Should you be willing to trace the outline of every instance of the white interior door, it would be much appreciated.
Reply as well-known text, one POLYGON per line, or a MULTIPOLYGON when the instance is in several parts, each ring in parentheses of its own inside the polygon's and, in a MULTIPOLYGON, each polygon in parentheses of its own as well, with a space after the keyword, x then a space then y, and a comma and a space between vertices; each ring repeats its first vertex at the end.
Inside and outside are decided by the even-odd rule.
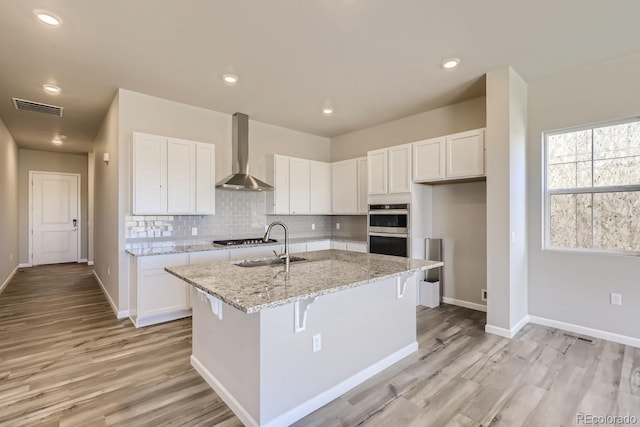
POLYGON ((32 265, 72 262, 78 262, 78 247, 80 219, 79 213, 79 175, 32 172, 32 265))

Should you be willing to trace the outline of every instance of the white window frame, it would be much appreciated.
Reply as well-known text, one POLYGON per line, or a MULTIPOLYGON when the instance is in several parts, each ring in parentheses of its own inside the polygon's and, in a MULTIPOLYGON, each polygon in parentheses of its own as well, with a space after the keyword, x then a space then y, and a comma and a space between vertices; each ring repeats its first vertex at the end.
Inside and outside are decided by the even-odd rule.
MULTIPOLYGON (((640 116, 622 119, 607 121, 543 132, 543 159, 542 163, 543 173, 543 245, 542 250, 575 253, 618 255, 631 256, 640 256, 640 251, 631 251, 607 249, 595 248, 579 248, 557 247, 551 245, 551 195, 567 194, 591 194, 640 191, 640 184, 636 185, 627 185, 554 189, 548 189, 548 156, 549 150, 548 145, 550 136, 586 130, 592 130, 597 128, 611 126, 640 121, 640 116)), ((592 185, 593 183, 593 155, 591 159, 592 175, 592 185)), ((593 136, 592 138, 592 154, 593 152, 593 136)))

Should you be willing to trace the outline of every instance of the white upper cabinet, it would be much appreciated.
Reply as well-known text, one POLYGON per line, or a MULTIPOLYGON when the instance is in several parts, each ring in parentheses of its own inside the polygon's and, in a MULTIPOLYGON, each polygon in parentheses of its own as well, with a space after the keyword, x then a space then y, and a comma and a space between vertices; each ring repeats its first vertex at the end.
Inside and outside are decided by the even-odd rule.
POLYGON ((411 143, 368 152, 368 181, 369 185, 368 192, 369 195, 381 195, 393 193, 407 193, 411 192, 411 157, 412 159, 411 143))
POLYGON ((332 163, 332 212, 335 214, 358 214, 358 163, 357 159, 351 159, 332 163))
POLYGON ((290 190, 289 191, 290 157, 279 155, 274 155, 268 157, 267 164, 267 182, 273 186, 275 190, 267 192, 267 213, 272 214, 289 214, 290 190))
POLYGON ((434 180, 440 180, 445 178, 445 158, 446 140, 444 136, 440 138, 435 138, 417 142, 413 144, 413 181, 420 182, 434 180))
POLYGON ((168 138, 167 144, 167 213, 172 214, 187 214, 195 212, 196 193, 195 189, 196 183, 196 142, 168 138))
POLYGON ((447 178, 465 178, 482 176, 485 174, 484 165, 485 161, 484 150, 484 129, 479 129, 448 136, 446 139, 447 152, 446 163, 446 172, 447 178))
POLYGON ((133 213, 140 214, 148 214, 167 213, 167 194, 166 190, 167 170, 167 150, 166 139, 158 136, 139 133, 134 133, 132 147, 132 185, 133 213))
POLYGON ((381 149, 379 150, 371 151, 367 153, 368 165, 368 194, 371 195, 387 194, 387 149, 381 149))
POLYGON ((196 214, 206 214, 211 215, 215 214, 215 186, 216 182, 215 171, 215 145, 204 143, 197 143, 196 150, 196 214))
POLYGON ((420 141, 413 144, 413 172, 413 182, 427 182, 481 177, 485 175, 484 134, 484 129, 477 129, 447 136, 420 141))
POLYGON ((289 158, 289 209, 291 214, 308 214, 310 211, 310 164, 309 160, 296 158, 289 158))
POLYGON ((367 157, 357 158, 358 184, 358 214, 367 214, 368 208, 368 166, 368 161, 367 157))
POLYGON ((309 173, 310 179, 309 186, 310 200, 309 205, 311 214, 327 214, 331 213, 331 164, 326 162, 313 161, 309 161, 309 173))
POLYGON ((132 186, 133 200, 132 213, 140 215, 147 214, 213 214, 215 203, 215 145, 134 132, 132 144, 132 186))
POLYGON ((412 147, 411 144, 405 144, 388 148, 388 193, 406 193, 411 192, 412 177, 411 170, 412 147))

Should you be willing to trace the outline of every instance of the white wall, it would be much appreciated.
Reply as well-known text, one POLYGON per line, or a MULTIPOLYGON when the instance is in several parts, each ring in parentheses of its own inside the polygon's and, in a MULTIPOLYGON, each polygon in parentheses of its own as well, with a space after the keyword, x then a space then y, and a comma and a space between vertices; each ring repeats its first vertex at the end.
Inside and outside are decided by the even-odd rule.
POLYGON ((368 151, 445 135, 485 127, 486 119, 485 104, 485 96, 421 113, 346 134, 331 138, 331 160, 336 161, 365 156, 368 151))
POLYGON ((0 119, 0 291, 15 270, 18 264, 19 239, 18 230, 18 148, 3 122, 0 119))
POLYGON ((527 284, 525 163, 527 86, 523 80, 510 66, 487 73, 487 127, 486 131, 487 211, 487 273, 488 299, 487 330, 504 335, 510 336, 527 316, 527 284))
POLYGON ((594 65, 529 83, 529 125, 527 153, 529 266, 529 313, 533 315, 637 338, 640 338, 640 257, 593 254, 566 253, 542 250, 543 240, 542 132, 562 128, 640 115, 640 85, 637 80, 640 73, 640 54, 635 54, 608 62, 594 65), (623 293, 623 307, 613 306, 609 304, 609 292, 623 293))
POLYGON ((103 285, 114 310, 119 311, 120 306, 127 307, 128 301, 126 297, 121 302, 120 294, 118 284, 119 264, 118 266, 119 248, 119 173, 118 168, 120 164, 118 130, 119 97, 117 93, 111 104, 94 142, 93 170, 94 178, 94 209, 93 246, 94 270, 103 285), (108 164, 102 161, 104 153, 110 153, 110 160, 108 164))
POLYGON ((29 171, 36 171, 70 173, 80 174, 81 191, 80 195, 81 225, 79 229, 81 236, 80 259, 87 259, 88 253, 88 170, 87 166, 88 162, 87 154, 80 154, 60 153, 26 149, 19 149, 19 204, 20 264, 27 264, 31 262, 29 254, 29 171))

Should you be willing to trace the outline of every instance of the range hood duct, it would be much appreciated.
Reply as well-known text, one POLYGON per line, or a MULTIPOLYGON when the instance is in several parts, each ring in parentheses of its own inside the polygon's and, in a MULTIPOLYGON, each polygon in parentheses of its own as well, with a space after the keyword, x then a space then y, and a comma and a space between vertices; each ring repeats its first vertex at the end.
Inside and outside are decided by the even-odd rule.
POLYGON ((232 175, 220 182, 215 186, 230 189, 250 191, 267 191, 274 190, 272 186, 252 176, 248 172, 248 148, 249 144, 248 135, 248 123, 249 119, 246 114, 238 113, 233 114, 232 139, 232 175))

